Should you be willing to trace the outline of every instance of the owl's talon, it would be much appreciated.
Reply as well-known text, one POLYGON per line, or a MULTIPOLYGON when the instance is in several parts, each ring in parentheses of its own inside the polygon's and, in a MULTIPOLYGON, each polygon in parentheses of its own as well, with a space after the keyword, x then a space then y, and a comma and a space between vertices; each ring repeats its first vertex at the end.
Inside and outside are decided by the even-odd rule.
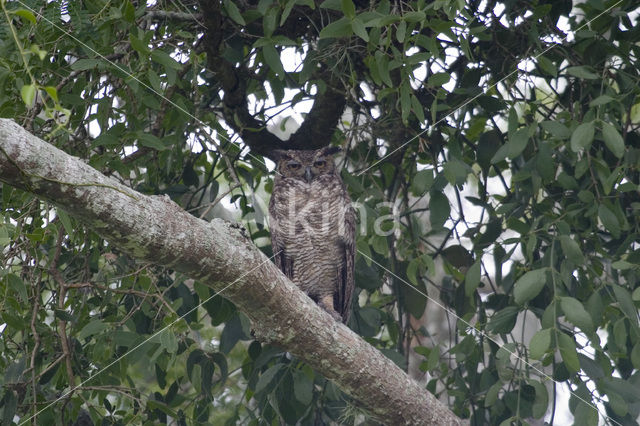
POLYGON ((229 222, 230 229, 231 228, 237 229, 240 233, 241 233, 243 237, 247 238, 251 238, 250 237, 247 230, 241 223, 237 222, 229 222))
POLYGON ((318 307, 319 306, 324 310, 331 315, 333 319, 339 322, 342 322, 343 320, 342 316, 336 311, 334 310, 332 306, 328 306, 324 301, 320 300, 318 303, 318 307))

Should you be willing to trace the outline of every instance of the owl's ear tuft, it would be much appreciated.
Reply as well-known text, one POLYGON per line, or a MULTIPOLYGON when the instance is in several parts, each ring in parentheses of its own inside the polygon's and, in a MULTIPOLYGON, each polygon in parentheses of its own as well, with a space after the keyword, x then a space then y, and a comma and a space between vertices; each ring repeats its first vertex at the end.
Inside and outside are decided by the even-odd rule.
POLYGON ((291 159, 291 157, 290 153, 286 150, 279 149, 275 149, 271 151, 270 151, 267 156, 272 160, 276 162, 277 162, 283 159, 291 159))
POLYGON ((343 150, 339 147, 335 146, 328 146, 324 148, 323 148, 321 152, 324 155, 332 155, 342 151, 343 150))

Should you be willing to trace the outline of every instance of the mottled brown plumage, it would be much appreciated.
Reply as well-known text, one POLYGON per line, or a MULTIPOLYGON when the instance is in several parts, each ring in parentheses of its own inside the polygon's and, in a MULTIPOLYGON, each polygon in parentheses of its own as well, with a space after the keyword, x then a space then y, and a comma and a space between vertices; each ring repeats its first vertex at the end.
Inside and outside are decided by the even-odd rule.
POLYGON ((354 285, 355 214, 345 187, 336 168, 332 155, 340 149, 328 147, 318 150, 304 151, 300 150, 276 151, 273 155, 277 162, 276 174, 269 209, 271 240, 276 264, 288 277, 337 320, 348 322, 354 285))

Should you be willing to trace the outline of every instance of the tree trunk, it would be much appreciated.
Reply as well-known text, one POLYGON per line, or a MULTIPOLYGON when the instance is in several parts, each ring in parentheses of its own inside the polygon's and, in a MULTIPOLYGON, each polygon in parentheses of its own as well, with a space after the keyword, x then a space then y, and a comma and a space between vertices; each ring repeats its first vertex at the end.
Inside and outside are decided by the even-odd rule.
POLYGON ((335 321, 285 277, 241 231, 228 222, 216 219, 208 223, 188 214, 166 196, 146 196, 108 178, 86 164, 32 135, 10 120, 0 118, 0 181, 29 192, 60 207, 98 233, 113 245, 135 257, 177 270, 210 286, 232 301, 250 317, 258 340, 280 345, 332 380, 378 419, 386 424, 465 424, 429 392, 415 383, 395 364, 345 326, 335 321))

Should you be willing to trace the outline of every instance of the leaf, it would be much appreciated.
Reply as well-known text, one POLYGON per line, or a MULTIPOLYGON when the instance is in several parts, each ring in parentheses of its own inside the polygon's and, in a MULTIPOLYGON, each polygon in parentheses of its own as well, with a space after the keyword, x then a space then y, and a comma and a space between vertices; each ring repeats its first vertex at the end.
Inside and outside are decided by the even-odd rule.
POLYGON ((319 34, 319 39, 328 38, 335 38, 348 37, 352 35, 352 31, 351 20, 345 17, 331 23, 322 29, 319 34))
POLYGON ((169 354, 173 354, 177 352, 178 348, 178 342, 176 338, 174 333, 167 327, 160 335, 160 340, 162 345, 169 354))
POLYGON ((618 394, 626 401, 630 403, 636 403, 640 402, 640 387, 632 383, 632 379, 627 380, 617 377, 605 377, 599 382, 607 393, 612 391, 618 394))
POLYGON ((471 296, 480 284, 481 280, 481 262, 478 260, 469 268, 466 274, 465 279, 465 296, 471 296))
POLYGON ((625 146, 624 141, 622 137, 614 126, 606 122, 602 122, 602 134, 605 144, 610 151, 618 158, 622 158, 625 152, 625 146))
POLYGON ((35 100, 36 90, 36 86, 35 84, 32 84, 28 85, 23 85, 21 89, 21 96, 23 101, 28 108, 29 108, 33 107, 35 100))
POLYGON ((567 139, 571 137, 571 131, 567 126, 562 123, 558 121, 553 121, 547 120, 540 123, 544 130, 554 136, 560 139, 567 139))
POLYGON ((531 358, 540 360, 543 356, 549 349, 551 345, 551 335, 552 329, 548 328, 540 330, 531 338, 529 345, 529 349, 531 358))
MULTIPOLYGON (((424 313, 427 303, 427 299, 424 295, 428 294, 425 282, 421 280, 415 284, 415 289, 408 286, 401 286, 401 292, 404 296, 404 307, 406 311, 416 318, 420 318, 424 313)), ((377 333, 380 325, 379 319, 374 325, 377 333)))
POLYGON ((535 399, 531 409, 533 417, 538 418, 542 418, 545 414, 547 410, 549 401, 549 397, 547 387, 543 383, 533 380, 527 382, 534 387, 535 391, 535 399))
POLYGON ((484 402, 484 406, 488 408, 495 404, 497 402, 499 393, 502 388, 502 382, 498 380, 498 381, 493 384, 489 389, 486 394, 484 402))
POLYGON ((508 147, 508 152, 507 156, 511 159, 513 159, 522 153, 526 147, 528 143, 529 139, 529 128, 525 127, 518 130, 512 135, 509 138, 507 143, 508 147))
POLYGON ((135 333, 127 331, 121 330, 116 330, 113 334, 113 339, 114 343, 118 346, 130 347, 134 346, 139 339, 139 335, 135 333))
POLYGON ((295 397, 298 401, 306 406, 310 404, 313 398, 313 382, 303 371, 299 370, 294 370, 292 373, 293 385, 294 393, 295 397))
POLYGON ((264 15, 263 20, 263 26, 264 38, 271 38, 277 26, 278 8, 274 7, 270 7, 264 15))
POLYGON ((217 382, 221 384, 225 382, 228 376, 228 365, 226 357, 221 352, 216 352, 214 353, 209 353, 209 358, 211 358, 214 363, 217 364, 220 371, 220 376, 217 382))
POLYGON ((432 228, 441 228, 448 219, 450 214, 450 206, 448 198, 440 191, 431 191, 430 194, 429 208, 430 210, 430 220, 432 228))
POLYGON ((538 65, 541 70, 545 73, 553 77, 557 77, 557 69, 555 65, 554 65, 552 61, 543 56, 539 56, 537 59, 538 65))
POLYGON ((16 395, 16 392, 10 389, 6 389, 4 393, 2 400, 3 409, 2 418, 1 424, 10 425, 14 424, 14 418, 17 408, 18 403, 18 399, 16 395))
POLYGON ((355 6, 352 0, 342 0, 341 3, 341 8, 345 16, 349 18, 350 19, 354 19, 355 15, 355 6))
POLYGON ((499 147, 493 156, 490 161, 491 164, 496 164, 502 161, 507 158, 508 153, 509 149, 509 144, 507 143, 499 147))
POLYGON ((246 23, 240 12, 240 11, 233 1, 229 0, 224 0, 224 7, 227 14, 230 18, 240 25, 246 25, 246 23))
POLYGON ((145 410, 158 410, 167 415, 175 418, 179 418, 180 414, 174 410, 169 407, 168 405, 161 401, 151 399, 147 399, 145 410))
POLYGON ((606 205, 600 204, 598 211, 598 216, 604 227, 611 233, 614 238, 619 238, 621 231, 620 225, 617 216, 606 205))
POLYGON ((59 208, 56 208, 56 213, 65 230, 68 236, 73 235, 74 231, 74 228, 72 224, 71 219, 67 213, 63 210, 59 208))
POLYGON ((8 231, 6 226, 2 225, 0 225, 0 252, 2 252, 5 246, 9 244, 12 240, 9 236, 8 231))
POLYGON ((542 268, 530 271, 529 271, 519 278, 514 285, 514 296, 516 303, 523 304, 537 296, 545 285, 546 283, 546 278, 547 268, 542 268))
POLYGON ((560 305, 564 313, 567 320, 578 327, 585 332, 589 332, 593 331, 593 323, 590 315, 579 301, 572 297, 560 297, 560 305))
POLYGON ((567 68, 567 74, 583 79, 597 79, 601 77, 593 71, 593 68, 585 66, 576 66, 567 68))
POLYGON ((220 339, 220 351, 225 354, 228 354, 235 346, 239 340, 246 338, 243 328, 241 319, 240 314, 236 314, 227 322, 221 334, 220 339))
POLYGON ((329 9, 337 11, 342 11, 341 4, 341 0, 326 0, 321 3, 319 7, 322 8, 329 9))
POLYGON ((129 33, 129 40, 130 44, 133 49, 141 54, 145 55, 149 55, 150 51, 148 45, 138 38, 132 33, 129 33))
POLYGON ((576 349, 575 344, 572 338, 565 334, 561 332, 557 333, 558 341, 558 346, 564 363, 568 370, 572 373, 576 373, 580 368, 579 362, 576 349))
POLYGON ((147 133, 141 133, 138 135, 138 139, 141 145, 146 147, 155 149, 160 151, 168 148, 168 146, 165 146, 161 140, 154 135, 147 133))
POLYGON ((495 130, 491 130, 480 135, 477 148, 476 155, 478 163, 485 173, 487 173, 491 165, 491 160, 501 145, 500 133, 495 130))
POLYGON ((405 39, 407 27, 407 25, 406 21, 401 21, 398 25, 396 31, 396 39, 397 39, 399 43, 403 43, 405 39))
POLYGON ((411 100, 412 110, 414 114, 420 123, 425 123, 424 108, 417 97, 412 93, 411 96, 411 100))
POLYGON ((351 22, 351 27, 354 34, 355 34, 361 38, 366 42, 369 42, 369 35, 366 29, 364 24, 360 19, 356 18, 351 22))
POLYGON ((19 297, 24 303, 28 303, 28 294, 26 286, 22 279, 13 273, 6 274, 6 280, 8 285, 19 297))
POLYGON ((30 51, 37 55, 38 56, 40 60, 44 60, 47 56, 47 51, 42 49, 36 44, 32 44, 30 47, 30 51))
MULTIPOLYGON (((299 5, 305 5, 315 10, 315 5, 313 0, 289 0, 286 5, 282 13, 280 20, 280 27, 284 24, 289 16, 294 6, 299 5)), ((271 34, 274 32, 272 30, 271 34)))
POLYGON ((80 330, 76 336, 77 340, 83 340, 93 335, 98 334, 108 328, 108 325, 99 319, 94 319, 88 323, 80 330))
POLYGON ((8 312, 0 312, 0 318, 8 325, 12 328, 16 330, 21 330, 28 326, 24 319, 19 316, 11 314, 8 312))
POLYGON ((402 84, 400 87, 400 100, 402 121, 406 124, 408 116, 411 111, 411 89, 409 84, 402 84))
POLYGON ((182 65, 179 63, 167 53, 158 49, 156 49, 151 52, 151 56, 152 60, 164 66, 166 70, 172 69, 175 70, 181 70, 182 65))
POLYGON ((255 390, 256 394, 276 385, 270 386, 274 380, 276 376, 285 365, 278 363, 270 367, 263 373, 261 375, 256 385, 255 390))
POLYGON ((58 97, 57 88, 53 86, 48 86, 44 87, 45 92, 54 100, 54 102, 58 103, 59 101, 58 97))
POLYGON ((407 267, 406 275, 409 280, 413 285, 417 285, 418 283, 418 278, 417 276, 419 264, 419 260, 414 258, 409 263, 407 267))
POLYGON ((571 137, 570 144, 572 151, 579 152, 585 149, 589 148, 593 140, 595 131, 594 127, 594 123, 592 122, 583 123, 578 126, 574 131, 571 137))
POLYGON ((75 71, 81 71, 93 69, 97 67, 102 64, 102 61, 98 59, 91 59, 83 58, 85 59, 80 59, 76 61, 71 64, 71 69, 75 71))
POLYGON ((284 78, 285 72, 282 64, 280 59, 280 55, 274 45, 268 44, 263 47, 263 54, 265 61, 272 71, 281 78, 284 78))
POLYGON ((206 355, 202 349, 193 349, 187 358, 186 364, 187 374, 191 382, 197 377, 193 375, 193 371, 195 366, 200 364, 201 361, 206 355))
POLYGON ((557 165, 553 158, 552 154, 552 150, 548 143, 540 142, 538 145, 538 153, 536 157, 536 168, 542 179, 548 182, 554 179, 556 175, 556 171, 557 165))
POLYGON ((422 22, 426 19, 426 15, 425 12, 421 11, 413 11, 403 14, 402 19, 407 22, 412 23, 422 22))
POLYGON ((586 261, 579 246, 570 236, 566 235, 560 236, 560 241, 563 252, 567 257, 570 260, 577 265, 581 265, 586 261))
POLYGON ((639 342, 634 345, 634 346, 631 352, 630 357, 633 367, 640 370, 640 342, 639 342))
POLYGON ((574 425, 591 426, 599 426, 599 414, 596 408, 595 408, 590 404, 588 404, 580 400, 576 400, 574 407, 575 407, 574 414, 574 425))
POLYGON ((449 82, 451 78, 451 74, 444 72, 440 72, 432 74, 428 79, 426 83, 430 86, 435 87, 439 87, 449 82))
POLYGON ((382 80, 386 85, 390 87, 394 87, 393 83, 390 76, 389 63, 388 59, 379 49, 375 53, 375 62, 377 66, 378 74, 382 80))
POLYGON ((74 322, 75 322, 75 317, 70 313, 64 310, 60 309, 54 309, 54 315, 59 319, 63 321, 74 322))
POLYGON ((512 330, 515 325, 517 318, 519 308, 514 306, 508 306, 503 309, 496 312, 490 319, 487 325, 487 330, 493 333, 500 334, 508 333, 512 330))
POLYGON ((639 287, 635 289, 632 294, 632 300, 638 302, 640 301, 640 287, 639 287))
POLYGON ((38 24, 35 16, 31 11, 24 9, 19 9, 13 12, 13 13, 18 16, 25 19, 34 25, 38 24))
POLYGON ((632 300, 632 296, 630 292, 625 288, 619 285, 615 284, 611 284, 614 294, 615 298, 618 303, 620 308, 625 315, 634 326, 638 326, 638 311, 635 306, 632 300))
POLYGON ((606 394, 609 401, 609 404, 614 412, 621 417, 625 416, 628 412, 628 405, 626 401, 617 393, 609 390, 606 394))
POLYGON ((584 354, 580 353, 579 352, 578 356, 581 368, 591 379, 595 381, 603 377, 604 377, 604 372, 600 364, 594 360, 584 354))
POLYGON ((603 105, 605 105, 610 102, 616 100, 610 96, 606 95, 602 95, 600 96, 599 96, 589 103, 590 108, 591 107, 595 107, 603 105))

